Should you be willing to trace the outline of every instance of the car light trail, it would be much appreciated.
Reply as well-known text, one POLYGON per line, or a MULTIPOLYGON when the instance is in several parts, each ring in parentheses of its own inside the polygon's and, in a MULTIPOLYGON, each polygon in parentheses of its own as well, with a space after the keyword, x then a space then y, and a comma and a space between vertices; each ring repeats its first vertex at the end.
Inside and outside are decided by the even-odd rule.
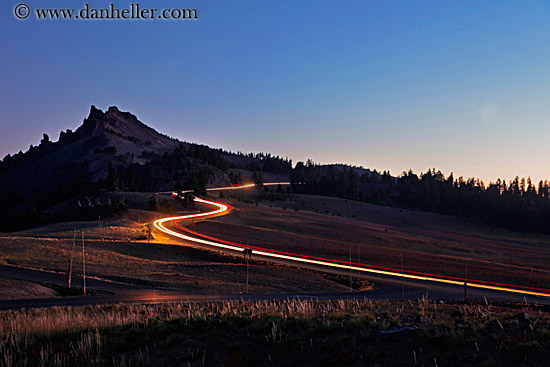
MULTIPOLYGON (((195 202, 211 205, 219 209, 202 213, 185 215, 165 218, 154 221, 153 226, 163 233, 189 241, 205 245, 243 253, 244 249, 250 249, 253 255, 321 266, 362 272, 409 279, 442 283, 462 286, 466 282, 469 287, 528 295, 550 297, 550 290, 543 289, 531 290, 516 288, 528 288, 523 286, 516 286, 500 283, 482 281, 445 276, 440 276, 433 274, 417 272, 401 272, 396 269, 373 266, 365 267, 368 265, 354 263, 350 264, 343 261, 284 252, 236 243, 219 239, 194 232, 177 225, 179 221, 197 218, 209 217, 227 213, 234 208, 228 205, 198 198, 194 198, 195 202), (195 235, 193 236, 174 231, 165 227, 164 223, 171 223, 176 227, 195 235)), ((255 187, 255 183, 237 186, 206 189, 209 191, 214 191, 243 189, 255 187)), ((263 186, 284 185, 290 184, 286 183, 267 183, 263 186)))
MULTIPOLYGON (((341 260, 324 258, 308 255, 298 255, 293 253, 259 247, 256 246, 246 245, 213 237, 193 231, 180 225, 176 222, 172 223, 172 225, 180 230, 190 233, 195 238, 200 238, 212 240, 220 243, 232 245, 242 248, 252 249, 253 250, 268 251, 271 253, 293 256, 298 256, 301 258, 344 264, 346 269, 349 269, 349 266, 358 266, 362 269, 368 268, 382 270, 400 274, 404 273, 421 276, 455 280, 463 284, 465 279, 462 277, 457 277, 442 275, 437 275, 429 273, 407 270, 403 271, 399 269, 374 265, 370 264, 365 264, 341 260)), ((512 286, 507 284, 480 280, 474 280, 474 282, 480 283, 491 286, 501 286, 505 287, 512 286)), ((549 290, 533 287, 516 285, 513 287, 534 291, 547 291, 549 290)), ((471 279, 466 279, 467 282, 471 282, 471 279)))
POLYGON ((230 190, 241 189, 250 188, 255 186, 255 184, 248 184, 244 185, 239 185, 227 187, 213 188, 206 189, 206 191, 217 191, 230 190))

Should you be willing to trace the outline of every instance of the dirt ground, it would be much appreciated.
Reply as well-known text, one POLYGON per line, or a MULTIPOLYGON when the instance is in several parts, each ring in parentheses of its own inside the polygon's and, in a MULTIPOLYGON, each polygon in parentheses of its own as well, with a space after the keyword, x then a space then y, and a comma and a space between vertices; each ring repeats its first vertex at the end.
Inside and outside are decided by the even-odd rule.
MULTIPOLYGON (((189 246, 185 246, 174 240, 158 234, 150 243, 147 239, 145 222, 149 222, 165 214, 131 210, 119 218, 112 218, 98 222, 61 223, 14 234, 0 236, 0 263, 30 268, 66 272, 69 266, 72 251, 73 257, 73 267, 78 275, 82 265, 82 232, 84 232, 86 255, 86 273, 91 276, 133 284, 182 289, 192 291, 222 293, 237 293, 246 291, 246 264, 242 257, 229 257, 214 251, 207 251, 189 246), (76 227, 76 242, 73 249, 73 235, 76 227)), ((347 289, 344 285, 308 271, 262 263, 250 263, 249 268, 249 292, 256 293, 303 292, 336 292, 347 289)))
POLYGON ((24 281, 5 278, 0 278, 0 300, 19 299, 49 298, 59 296, 58 292, 54 290, 39 284, 24 281))

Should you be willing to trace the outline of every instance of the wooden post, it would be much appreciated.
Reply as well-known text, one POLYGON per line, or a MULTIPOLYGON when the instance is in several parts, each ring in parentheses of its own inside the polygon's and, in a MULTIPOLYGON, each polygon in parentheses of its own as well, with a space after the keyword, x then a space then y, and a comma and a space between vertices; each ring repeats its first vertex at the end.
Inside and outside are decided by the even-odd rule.
POLYGON ((70 257, 70 263, 68 275, 68 288, 71 289, 72 284, 72 280, 73 260, 73 256, 76 238, 76 229, 74 229, 73 234, 73 240, 70 257))
POLYGON ((244 257, 246 261, 246 293, 250 292, 249 291, 249 261, 251 257, 252 253, 252 249, 248 248, 248 244, 247 243, 247 248, 244 249, 243 252, 244 257))
POLYGON ((353 288, 352 273, 352 269, 351 254, 351 250, 349 250, 349 254, 350 274, 350 292, 353 292, 353 288))
POLYGON ((246 261, 247 265, 246 282, 246 292, 249 293, 249 257, 247 257, 246 261))
POLYGON ((82 247, 83 265, 83 294, 85 298, 86 296, 86 261, 85 250, 84 237, 84 233, 82 230, 82 247))
POLYGON ((405 278, 403 275, 403 254, 399 254, 401 255, 401 295, 403 298, 404 301, 405 299, 405 278))
POLYGON ((465 264, 464 282, 463 286, 464 288, 464 303, 468 302, 467 301, 467 264, 465 264))

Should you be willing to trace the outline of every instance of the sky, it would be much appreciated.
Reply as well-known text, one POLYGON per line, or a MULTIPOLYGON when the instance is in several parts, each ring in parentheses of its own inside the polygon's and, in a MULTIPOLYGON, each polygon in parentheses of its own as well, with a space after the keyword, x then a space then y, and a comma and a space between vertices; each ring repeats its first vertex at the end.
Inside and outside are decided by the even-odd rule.
POLYGON ((104 110, 113 105, 136 115, 143 122, 161 132, 181 140, 242 152, 268 152, 298 161, 310 158, 319 163, 346 163, 398 174, 410 169, 418 173, 434 167, 447 175, 482 178, 485 182, 531 176, 536 181, 550 178, 550 1, 496 1, 437 0, 389 1, 348 0, 344 1, 190 0, 141 0, 141 8, 196 8, 200 17, 195 20, 37 20, 33 13, 23 21, 14 17, 14 8, 22 1, 32 8, 73 7, 78 10, 87 2, 96 9, 113 3, 122 10, 130 1, 65 0, 3 0, 0 7, 0 158, 38 144, 45 132, 56 142, 60 131, 79 127, 93 105, 104 110))

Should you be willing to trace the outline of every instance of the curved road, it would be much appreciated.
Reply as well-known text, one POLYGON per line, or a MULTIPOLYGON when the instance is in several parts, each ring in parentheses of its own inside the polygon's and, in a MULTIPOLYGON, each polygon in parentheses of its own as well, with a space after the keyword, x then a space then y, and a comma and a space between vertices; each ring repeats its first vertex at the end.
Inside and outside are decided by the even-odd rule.
MULTIPOLYGON (((528 296, 533 302, 550 304, 550 290, 471 279, 467 279, 433 274, 425 272, 416 272, 382 267, 366 264, 348 262, 279 251, 236 243, 204 235, 190 230, 178 224, 180 221, 226 214, 230 212, 233 208, 226 204, 195 198, 195 202, 212 205, 215 209, 209 212, 164 218, 154 222, 155 228, 171 236, 203 246, 213 248, 234 254, 243 253, 256 259, 328 272, 343 275, 349 275, 352 271, 356 273, 352 276, 359 276, 383 284, 387 287, 405 287, 422 290, 423 294, 427 292, 437 298, 463 298, 465 283, 466 285, 468 298, 485 298, 493 300, 514 301, 526 301, 528 296)), ((254 184, 241 186, 209 189, 209 191, 251 188, 254 184)), ((270 183, 265 185, 281 185, 289 183, 270 183)))
MULTIPOLYGON (((380 286, 376 291, 330 294, 222 294, 192 293, 180 290, 131 285, 90 278, 87 278, 87 288, 96 291, 95 295, 88 297, 73 297, 42 299, 0 301, 0 309, 11 309, 70 305, 75 306, 95 304, 122 303, 152 303, 186 301, 194 302, 239 299, 253 300, 268 299, 283 299, 299 297, 303 299, 364 299, 416 299, 428 294, 430 298, 450 300, 462 299, 464 294, 464 279, 440 276, 434 274, 413 272, 362 264, 277 251, 258 247, 250 246, 215 238, 189 230, 178 223, 182 221, 228 214, 233 208, 225 204, 195 198, 196 202, 213 206, 215 209, 209 212, 164 218, 154 222, 155 228, 169 235, 200 246, 233 254, 246 254, 254 259, 346 276, 353 270, 353 277, 367 279, 380 286)), ((542 304, 550 305, 550 290, 538 289, 467 279, 467 299, 542 304)), ((66 285, 66 274, 36 270, 4 265, 0 265, 0 276, 48 284, 66 285)), ((244 189, 255 186, 250 184, 241 186, 208 189, 210 191, 244 189)), ((77 287, 81 281, 76 278, 74 283, 77 287)), ((289 184, 287 183, 272 183, 267 185, 289 184)))

